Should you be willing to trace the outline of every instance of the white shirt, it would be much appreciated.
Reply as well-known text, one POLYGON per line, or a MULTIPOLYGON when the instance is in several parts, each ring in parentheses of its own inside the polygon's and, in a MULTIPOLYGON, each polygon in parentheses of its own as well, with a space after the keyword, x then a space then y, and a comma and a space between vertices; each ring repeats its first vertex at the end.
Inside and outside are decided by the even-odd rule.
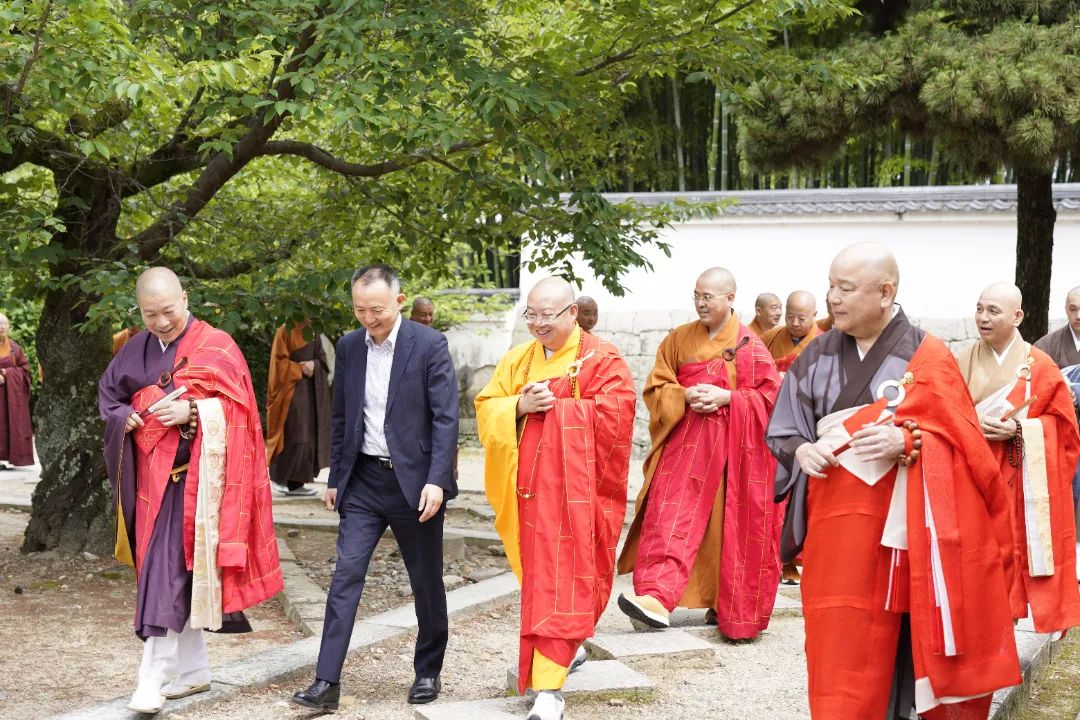
POLYGON ((388 337, 380 345, 374 342, 370 334, 366 334, 367 358, 363 407, 364 421, 364 435, 361 448, 363 454, 381 457, 390 457, 385 435, 385 417, 390 378, 396 341, 402 322, 400 312, 388 337))
POLYGON ((996 361, 999 366, 1001 366, 1012 347, 1015 344, 1018 333, 1014 335, 1012 340, 1000 354, 995 351, 991 345, 990 348, 994 355, 996 361))

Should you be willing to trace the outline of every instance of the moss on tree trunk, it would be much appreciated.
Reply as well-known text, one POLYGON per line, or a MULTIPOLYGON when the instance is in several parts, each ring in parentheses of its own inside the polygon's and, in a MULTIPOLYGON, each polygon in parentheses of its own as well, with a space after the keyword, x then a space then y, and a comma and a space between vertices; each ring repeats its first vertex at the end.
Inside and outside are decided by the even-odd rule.
POLYGON ((64 290, 52 290, 46 298, 36 339, 37 349, 45 374, 42 390, 35 408, 36 445, 42 466, 41 478, 34 492, 31 518, 27 528, 22 549, 26 552, 53 549, 70 552, 88 549, 98 553, 108 553, 112 545, 115 520, 110 508, 111 491, 106 474, 102 450, 103 424, 99 419, 96 402, 98 381, 110 358, 111 346, 107 330, 90 333, 79 332, 78 325, 86 321, 86 311, 93 301, 74 286, 64 290))

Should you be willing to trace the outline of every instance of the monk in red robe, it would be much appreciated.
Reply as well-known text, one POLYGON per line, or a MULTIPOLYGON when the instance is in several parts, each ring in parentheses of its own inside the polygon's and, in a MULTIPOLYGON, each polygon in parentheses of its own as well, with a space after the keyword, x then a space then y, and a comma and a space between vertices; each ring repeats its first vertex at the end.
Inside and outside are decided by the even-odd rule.
POLYGON ((892 254, 879 243, 859 243, 843 250, 830 266, 830 299, 835 329, 816 340, 789 368, 768 428, 767 441, 777 457, 776 501, 790 500, 780 549, 785 562, 803 551, 802 593, 811 716, 814 720, 907 719, 917 712, 924 720, 986 720, 994 691, 1022 681, 1012 628, 1019 609, 1009 605, 1013 555, 1008 504, 995 459, 986 443, 955 360, 942 342, 910 324, 895 300, 900 275, 892 254))
POLYGON ((737 287, 730 271, 715 267, 700 275, 693 293, 699 320, 677 327, 660 344, 655 365, 644 390, 644 401, 650 412, 651 451, 645 462, 645 482, 638 496, 635 516, 619 561, 619 573, 633 572, 634 593, 620 595, 619 606, 631 619, 655 628, 668 627, 670 612, 677 606, 709 609, 723 635, 733 639, 751 639, 767 627, 775 599, 780 573, 778 545, 781 515, 772 501, 772 479, 775 463, 762 438, 779 386, 779 378, 765 345, 740 322, 732 307, 737 287))
POLYGON ((6 315, 0 314, 0 468, 4 468, 3 460, 15 466, 29 466, 34 464, 30 402, 30 377, 28 361, 21 347, 10 338, 10 322, 6 315))
POLYGON ((242 632, 251 630, 241 611, 274 595, 283 588, 271 512, 271 498, 259 416, 247 364, 232 338, 188 313, 187 298, 176 275, 166 268, 152 268, 140 275, 135 293, 147 331, 139 334, 122 347, 99 382, 99 409, 106 424, 105 459, 115 493, 117 525, 116 557, 137 569, 135 632, 145 640, 139 683, 128 707, 138 712, 157 713, 165 700, 208 690, 211 678, 202 631, 242 632))
POLYGON ((624 516, 636 394, 629 368, 614 346, 583 330, 577 325, 577 309, 572 287, 560 278, 545 278, 530 291, 523 317, 534 339, 510 350, 499 362, 489 383, 476 397, 478 433, 485 450, 485 480, 487 496, 496 513, 495 526, 504 543, 508 560, 522 587, 518 690, 536 689, 536 700, 528 717, 538 720, 561 720, 565 704, 560 691, 568 674, 586 659, 581 643, 591 635, 609 599, 614 577, 614 556, 624 516))
POLYGON ((1059 633, 1080 624, 1080 593, 1076 580, 1075 533, 1071 486, 1080 453, 1080 436, 1068 387, 1056 363, 1045 353, 1023 340, 1017 329, 1024 317, 1021 290, 1009 283, 997 283, 984 289, 978 301, 975 320, 981 338, 958 355, 960 368, 975 405, 983 433, 993 450, 1008 497, 1014 540, 1015 579, 1012 588, 1013 604, 1029 608, 1037 633, 1059 633))

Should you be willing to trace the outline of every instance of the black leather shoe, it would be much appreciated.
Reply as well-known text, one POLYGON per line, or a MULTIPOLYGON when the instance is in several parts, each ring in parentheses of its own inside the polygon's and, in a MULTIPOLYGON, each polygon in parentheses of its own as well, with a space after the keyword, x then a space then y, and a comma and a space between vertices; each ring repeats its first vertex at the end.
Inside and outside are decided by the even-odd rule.
POLYGON ((408 703, 413 704, 424 704, 432 702, 437 699, 441 689, 440 678, 437 676, 433 678, 425 678, 417 677, 414 682, 408 694, 408 703))
POLYGON ((339 708, 340 692, 340 684, 327 682, 322 680, 316 680, 310 687, 293 695, 292 702, 303 707, 331 711, 335 711, 339 708))

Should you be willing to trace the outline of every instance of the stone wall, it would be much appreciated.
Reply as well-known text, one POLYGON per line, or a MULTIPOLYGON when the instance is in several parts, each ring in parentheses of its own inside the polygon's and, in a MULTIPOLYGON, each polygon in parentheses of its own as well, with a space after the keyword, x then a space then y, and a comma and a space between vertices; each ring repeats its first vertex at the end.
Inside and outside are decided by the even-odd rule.
MULTIPOLYGON (((465 325, 451 330, 447 334, 460 385, 460 444, 464 447, 478 447, 473 399, 488 381, 499 358, 511 347, 531 338, 516 309, 498 316, 476 316, 465 325)), ((646 380, 653 366, 658 346, 671 329, 696 317, 691 310, 644 310, 636 312, 606 312, 602 310, 594 332, 615 345, 626 359, 636 382, 639 395, 634 437, 635 457, 643 457, 649 449, 648 415, 640 396, 646 380)), ((913 318, 913 322, 945 341, 954 352, 979 337, 973 319, 913 318)))

